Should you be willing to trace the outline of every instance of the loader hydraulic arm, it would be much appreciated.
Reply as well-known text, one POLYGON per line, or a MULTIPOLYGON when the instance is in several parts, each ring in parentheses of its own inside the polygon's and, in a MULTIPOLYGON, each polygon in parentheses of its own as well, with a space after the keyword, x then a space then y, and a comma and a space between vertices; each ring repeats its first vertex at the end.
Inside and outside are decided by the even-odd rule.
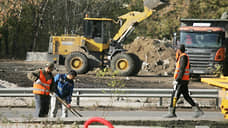
POLYGON ((116 42, 119 43, 119 44, 126 39, 129 34, 134 30, 136 24, 137 24, 148 18, 150 16, 151 16, 154 10, 154 9, 158 9, 163 7, 168 4, 168 1, 170 0, 143 0, 144 4, 144 10, 143 12, 139 12, 133 11, 119 17, 118 16, 119 20, 125 20, 124 24, 121 27, 117 33, 114 37, 113 39, 115 43, 116 42))
POLYGON ((120 43, 125 40, 128 35, 134 30, 135 25, 141 22, 146 19, 150 16, 152 15, 153 10, 149 9, 148 7, 144 7, 144 11, 143 12, 139 12, 133 11, 119 17, 117 17, 121 20, 125 20, 124 24, 121 27, 115 36, 114 36, 113 40, 117 42, 118 43, 120 43))

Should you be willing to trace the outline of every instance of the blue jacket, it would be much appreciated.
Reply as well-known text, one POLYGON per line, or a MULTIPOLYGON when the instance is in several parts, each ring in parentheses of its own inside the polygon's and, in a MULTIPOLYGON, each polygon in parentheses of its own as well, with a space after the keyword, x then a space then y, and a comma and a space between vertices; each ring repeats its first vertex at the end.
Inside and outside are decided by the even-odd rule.
POLYGON ((61 98, 67 101, 65 102, 68 104, 70 104, 72 100, 72 96, 74 85, 74 84, 73 80, 71 80, 67 79, 67 74, 58 74, 54 77, 54 81, 55 81, 57 85, 56 94, 61 98))

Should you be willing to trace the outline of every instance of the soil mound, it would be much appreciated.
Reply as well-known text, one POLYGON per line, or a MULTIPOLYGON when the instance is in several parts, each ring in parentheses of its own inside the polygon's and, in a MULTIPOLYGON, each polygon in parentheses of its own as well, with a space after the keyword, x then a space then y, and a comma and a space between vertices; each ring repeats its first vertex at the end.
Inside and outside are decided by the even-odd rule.
POLYGON ((163 76, 172 75, 175 68, 175 52, 173 48, 172 49, 171 41, 165 40, 157 40, 149 38, 141 37, 137 37, 132 43, 124 46, 124 48, 128 50, 131 53, 133 53, 139 56, 139 58, 143 61, 142 68, 140 73, 142 74, 161 75, 163 76))

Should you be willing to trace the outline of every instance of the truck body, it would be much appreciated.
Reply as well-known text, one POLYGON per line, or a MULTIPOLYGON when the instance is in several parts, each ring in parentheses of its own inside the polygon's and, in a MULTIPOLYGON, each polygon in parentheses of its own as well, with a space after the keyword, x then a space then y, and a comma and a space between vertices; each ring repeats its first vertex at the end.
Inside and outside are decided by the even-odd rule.
POLYGON ((190 62, 190 74, 194 76, 195 75, 199 75, 214 74, 218 67, 221 67, 225 76, 228 73, 225 65, 227 65, 228 61, 228 44, 227 40, 228 36, 228 20, 226 19, 181 19, 181 25, 179 29, 179 39, 175 38, 176 40, 174 44, 176 46, 179 44, 184 44, 186 48, 186 53, 188 54, 190 62))

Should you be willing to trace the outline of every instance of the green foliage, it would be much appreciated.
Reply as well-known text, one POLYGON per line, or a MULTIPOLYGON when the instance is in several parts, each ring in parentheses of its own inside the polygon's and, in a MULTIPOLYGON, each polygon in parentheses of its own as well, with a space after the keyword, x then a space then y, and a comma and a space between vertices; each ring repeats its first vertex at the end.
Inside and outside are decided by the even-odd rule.
MULTIPOLYGON (((106 87, 113 88, 124 88, 125 86, 125 82, 124 80, 116 79, 116 77, 118 73, 119 72, 115 71, 114 72, 108 68, 104 68, 103 70, 98 70, 96 73, 96 77, 101 78, 102 78, 106 77, 111 76, 111 80, 106 84, 108 86, 106 87)), ((111 92, 115 94, 120 93, 118 90, 113 91, 115 92, 111 92)))
POLYGON ((208 70, 210 70, 214 73, 212 74, 215 74, 216 78, 217 77, 223 76, 223 65, 217 64, 215 65, 215 69, 211 68, 208 70))
POLYGON ((116 78, 114 77, 119 73, 117 71, 111 72, 113 71, 108 68, 103 68, 105 69, 96 71, 96 77, 101 77, 102 78, 106 76, 112 76, 112 78, 116 78))
POLYGON ((223 12, 228 11, 228 1, 226 0, 195 0, 191 2, 189 10, 189 18, 203 18, 207 19, 220 18, 223 12))

